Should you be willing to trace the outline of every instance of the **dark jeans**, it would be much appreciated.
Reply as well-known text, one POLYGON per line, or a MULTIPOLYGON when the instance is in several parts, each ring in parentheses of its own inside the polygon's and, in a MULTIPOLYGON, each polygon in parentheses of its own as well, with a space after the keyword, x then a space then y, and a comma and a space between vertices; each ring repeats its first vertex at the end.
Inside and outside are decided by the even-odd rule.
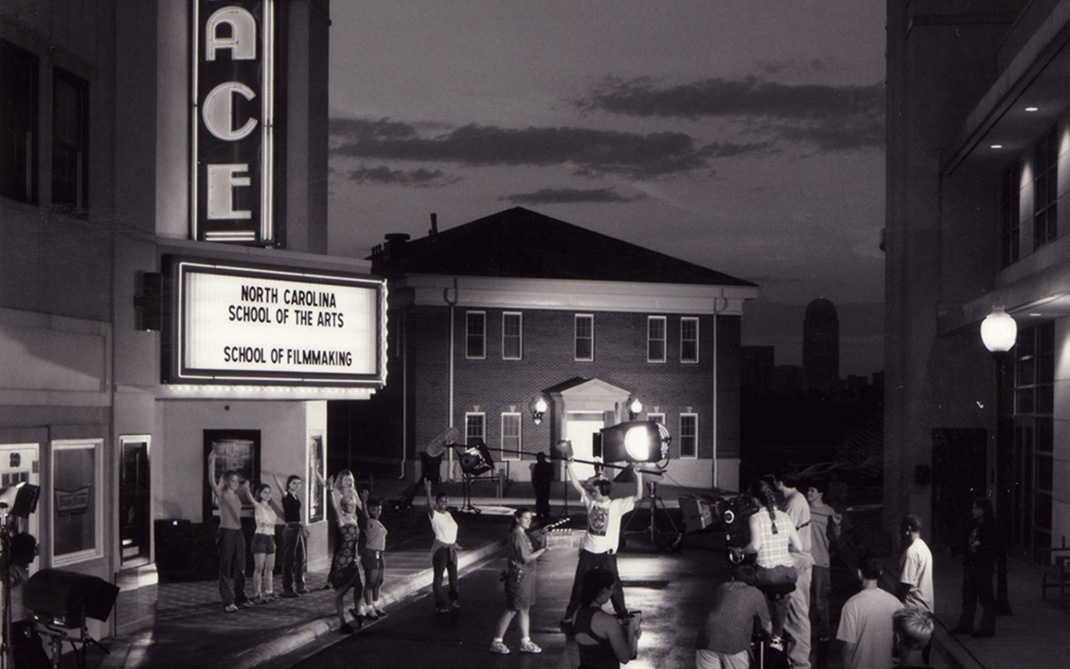
POLYGON ((616 614, 627 614, 623 590, 618 573, 616 554, 612 553, 591 553, 586 550, 580 549, 571 596, 564 617, 571 620, 580 607, 580 592, 584 574, 596 568, 602 568, 611 572, 615 576, 615 581, 611 595, 611 602, 616 614))
POLYGON ((535 512, 537 516, 544 517, 548 517, 550 514, 550 495, 551 491, 549 487, 544 488, 540 487, 535 487, 535 512))
POLYGON ((968 566, 964 572, 964 578, 962 588, 962 612, 958 627, 965 630, 972 630, 978 600, 982 607, 982 614, 979 629, 984 632, 994 632, 996 613, 992 579, 992 569, 970 569, 968 566))
POLYGON ((443 571, 447 571, 449 584, 448 593, 450 600, 457 601, 459 597, 457 587, 457 559, 455 549, 443 545, 435 551, 432 557, 433 575, 432 588, 436 606, 441 607, 447 605, 447 598, 442 586, 443 571))
POLYGON ((232 604, 241 604, 248 599, 244 590, 245 573, 244 575, 246 543, 241 530, 219 528, 217 536, 217 543, 219 566, 219 591, 224 606, 232 604))
POLYGON ((306 551, 306 545, 302 525, 298 523, 287 523, 283 529, 282 538, 282 562, 281 566, 283 591, 288 593, 305 588, 305 574, 307 562, 306 551))
POLYGON ((816 565, 812 567, 810 616, 812 621, 813 627, 817 633, 819 639, 824 640, 829 638, 831 631, 829 605, 829 599, 831 592, 831 571, 829 567, 821 567, 816 565))
POLYGON ((756 567, 755 584, 766 595, 772 620, 772 635, 779 637, 783 635, 784 625, 787 618, 789 605, 788 595, 784 592, 788 586, 796 583, 799 577, 794 566, 778 566, 770 568, 756 567))

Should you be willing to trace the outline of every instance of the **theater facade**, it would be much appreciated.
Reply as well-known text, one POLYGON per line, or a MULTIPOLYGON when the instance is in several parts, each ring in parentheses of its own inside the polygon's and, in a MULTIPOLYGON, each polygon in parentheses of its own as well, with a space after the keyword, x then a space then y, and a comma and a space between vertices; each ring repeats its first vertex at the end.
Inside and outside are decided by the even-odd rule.
POLYGON ((329 2, 317 0, 154 1, 6 4, 0 10, 0 92, 4 151, 0 155, 0 486, 9 493, 23 484, 39 488, 38 504, 18 525, 38 537, 41 549, 35 569, 55 568, 116 584, 120 590, 105 619, 88 621, 89 633, 99 639, 151 624, 158 579, 212 576, 216 516, 206 479, 232 467, 252 482, 302 475, 312 560, 326 560, 325 492, 314 480, 327 458, 327 399, 367 400, 386 383, 386 283, 371 275, 369 262, 327 256, 327 71, 329 2), (219 452, 219 471, 207 472, 207 453, 219 452))

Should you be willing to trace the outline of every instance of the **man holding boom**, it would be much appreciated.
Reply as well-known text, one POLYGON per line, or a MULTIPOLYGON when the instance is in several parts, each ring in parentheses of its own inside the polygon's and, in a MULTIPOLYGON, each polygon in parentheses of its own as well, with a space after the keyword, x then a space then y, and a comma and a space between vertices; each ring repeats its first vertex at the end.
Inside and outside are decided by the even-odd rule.
POLYGON ((618 548, 622 516, 634 509, 636 504, 643 496, 642 472, 635 470, 635 491, 633 495, 615 499, 610 498, 611 482, 599 473, 581 482, 575 471, 571 443, 566 439, 558 443, 559 451, 567 458, 571 482, 579 493, 587 511, 587 528, 580 551, 570 600, 561 623, 563 631, 570 632, 574 616, 580 605, 580 588, 584 574, 596 568, 604 568, 616 577, 610 600, 617 616, 624 616, 628 614, 618 573, 616 553, 618 548))

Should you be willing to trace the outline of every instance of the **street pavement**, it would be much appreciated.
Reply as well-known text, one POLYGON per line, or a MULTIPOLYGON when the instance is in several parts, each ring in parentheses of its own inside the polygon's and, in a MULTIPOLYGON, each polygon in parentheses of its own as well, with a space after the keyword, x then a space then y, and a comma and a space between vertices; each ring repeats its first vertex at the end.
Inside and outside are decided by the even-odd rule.
MULTIPOLYGON (((556 630, 571 584, 577 548, 556 549, 541 559, 539 602, 533 611, 533 638, 546 650, 542 655, 497 657, 486 651, 503 604, 500 581, 501 550, 511 508, 534 505, 529 484, 513 483, 500 499, 479 489, 471 502, 484 513, 456 513, 460 529, 463 610, 443 620, 433 615, 429 601, 431 533, 421 504, 407 511, 384 511, 384 522, 390 530, 386 581, 382 596, 392 613, 350 637, 337 633, 332 591, 322 589, 326 573, 309 574, 310 594, 228 614, 221 609, 215 580, 157 585, 157 622, 139 633, 102 640, 110 655, 90 644, 84 666, 90 669, 120 667, 313 667, 317 653, 335 646, 353 662, 369 655, 380 641, 386 653, 383 666, 423 666, 431 662, 445 669, 453 655, 476 662, 457 666, 479 666, 506 661, 523 666, 570 666, 566 638, 556 630), (401 662, 401 650, 415 652, 413 665, 401 662)), ((630 607, 644 610, 644 628, 639 661, 628 666, 672 667, 691 666, 692 643, 704 612, 701 601, 724 576, 717 569, 723 558, 710 531, 686 535, 678 552, 651 545, 648 504, 627 521, 627 550, 619 557, 630 607)), ((951 637, 947 632, 957 620, 961 579, 960 562, 934 545, 938 627, 934 643, 933 667, 980 668, 1068 666, 1060 644, 1070 621, 1070 609, 1040 598, 1040 568, 1012 559, 1008 580, 1014 616, 998 618, 996 638, 951 637)), ((856 545, 877 550, 893 576, 897 550, 872 522, 880 509, 860 508, 846 514, 855 522, 853 535, 856 545)), ((656 542, 671 534, 670 520, 682 529, 676 501, 681 494, 713 494, 664 485, 658 489, 665 505, 655 513, 656 542)), ((833 615, 856 588, 850 566, 840 563, 834 571, 833 615)), ((460 484, 445 485, 454 505, 462 501, 460 484)), ((553 497, 553 515, 561 514, 563 489, 556 488, 553 497)), ((392 497, 388 484, 377 485, 376 496, 392 497)), ((830 655, 829 669, 839 669, 837 646, 830 655)), ((65 654, 61 667, 78 667, 72 654, 65 654)), ((569 502, 571 514, 583 511, 574 494, 569 502)), ((516 647, 515 624, 507 640, 516 647)), ((582 518, 574 518, 575 527, 582 527, 582 518)))

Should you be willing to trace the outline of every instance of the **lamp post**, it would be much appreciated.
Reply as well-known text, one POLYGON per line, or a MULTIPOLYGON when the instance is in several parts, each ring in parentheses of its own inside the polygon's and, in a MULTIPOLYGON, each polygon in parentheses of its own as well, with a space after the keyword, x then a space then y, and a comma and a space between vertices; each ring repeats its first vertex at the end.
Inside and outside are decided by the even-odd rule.
POLYGON ((1011 444, 1011 424, 1005 416, 1006 364, 1011 349, 1016 342, 1017 325, 1013 317, 1006 313, 1003 306, 995 306, 981 324, 981 337, 985 346, 992 354, 996 364, 996 451, 997 483, 996 500, 1000 518, 998 532, 1000 540, 1000 549, 998 553, 996 607, 999 614, 1012 615, 1007 592, 1006 533, 1007 515, 1010 509, 1009 488, 1010 464, 1009 451, 1011 444))

